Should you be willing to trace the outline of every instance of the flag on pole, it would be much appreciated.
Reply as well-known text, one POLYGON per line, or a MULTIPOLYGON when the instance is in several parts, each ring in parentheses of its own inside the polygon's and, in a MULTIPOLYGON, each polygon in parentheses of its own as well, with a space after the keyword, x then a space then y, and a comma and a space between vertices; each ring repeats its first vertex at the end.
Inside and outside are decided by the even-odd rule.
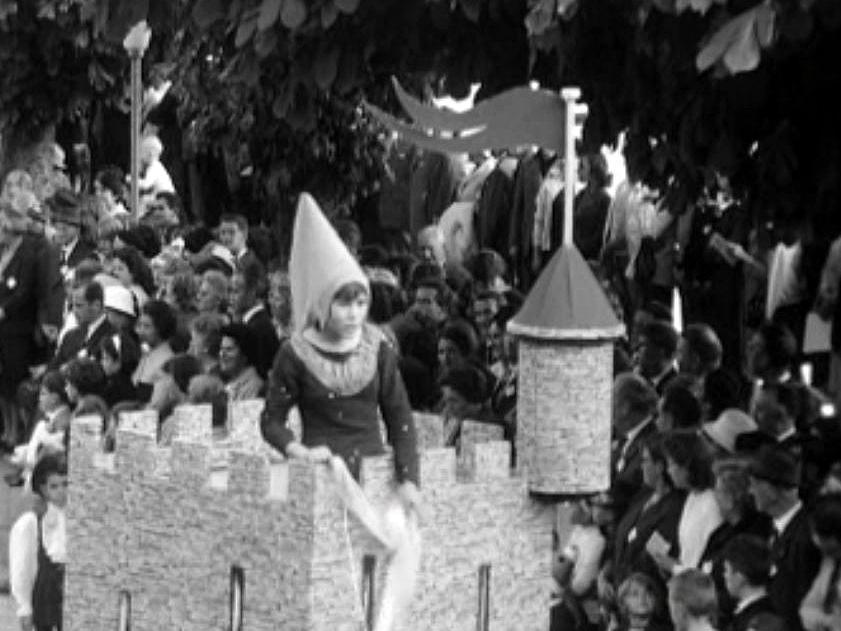
POLYGON ((414 122, 406 123, 365 101, 365 107, 381 124, 410 142, 428 150, 449 153, 467 153, 497 149, 508 149, 526 145, 535 145, 562 153, 565 148, 565 126, 566 104, 558 93, 547 90, 517 87, 480 102, 470 110, 461 113, 440 109, 424 104, 404 90, 397 80, 392 78, 395 91, 401 106, 414 122))

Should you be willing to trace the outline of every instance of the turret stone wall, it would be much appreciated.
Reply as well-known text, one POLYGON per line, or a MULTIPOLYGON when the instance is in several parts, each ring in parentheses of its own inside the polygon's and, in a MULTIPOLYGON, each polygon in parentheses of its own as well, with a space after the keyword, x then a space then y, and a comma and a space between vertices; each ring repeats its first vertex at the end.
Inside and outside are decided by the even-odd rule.
MULTIPOLYGON (((185 407, 177 410, 175 439, 168 449, 156 445, 157 416, 146 412, 126 414, 120 425, 114 454, 101 453, 101 419, 94 417, 74 420, 70 454, 71 483, 68 510, 68 560, 65 595, 65 628, 71 631, 116 630, 122 601, 130 599, 132 631, 168 629, 199 631, 230 629, 232 605, 232 567, 241 578, 243 630, 359 631, 364 610, 359 600, 373 581, 375 609, 387 562, 385 552, 340 505, 325 465, 283 460, 261 442, 258 426, 262 402, 244 402, 229 409, 230 439, 214 440, 209 407, 185 407)), ((510 468, 511 446, 501 439, 500 428, 477 423, 464 423, 461 454, 441 446, 442 419, 418 414, 424 506, 422 563, 415 599, 397 629, 405 631, 476 630, 479 613, 485 609, 490 631, 547 630, 551 539, 555 510, 530 500, 524 478, 510 468)), ((375 502, 384 500, 393 484, 393 465, 390 455, 365 460, 360 475, 362 487, 375 502)))

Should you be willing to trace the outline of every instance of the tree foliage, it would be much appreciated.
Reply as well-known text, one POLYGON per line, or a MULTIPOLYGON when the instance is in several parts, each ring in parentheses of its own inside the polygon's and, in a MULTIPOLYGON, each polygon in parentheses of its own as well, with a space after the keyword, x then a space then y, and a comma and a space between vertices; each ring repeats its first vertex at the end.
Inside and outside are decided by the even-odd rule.
POLYGON ((841 101, 841 2, 829 0, 0 0, 0 62, 5 88, 0 94, 0 134, 36 134, 49 124, 83 110, 94 99, 124 105, 127 61, 119 43, 130 24, 145 16, 154 32, 149 62, 170 61, 181 120, 190 150, 224 156, 230 172, 251 174, 252 195, 270 215, 305 187, 331 206, 366 196, 377 188, 382 145, 359 105, 363 98, 395 111, 389 78, 394 74, 415 93, 443 92, 460 96, 475 82, 483 84, 478 98, 536 79, 546 88, 578 83, 590 108, 584 139, 589 148, 612 143, 624 131, 629 171, 667 192, 669 207, 678 212, 694 199, 714 171, 727 174, 740 189, 752 192, 752 206, 762 217, 808 213, 824 218, 838 214, 841 165, 841 101), (699 71, 698 53, 718 41, 731 51, 706 55, 699 71), (739 49, 753 36, 756 49, 739 49))
POLYGON ((832 220, 841 205, 841 129, 838 119, 841 89, 841 5, 831 0, 715 0, 635 0, 580 0, 571 19, 556 17, 543 33, 544 41, 531 40, 543 51, 544 79, 551 84, 579 83, 592 111, 585 130, 585 141, 592 147, 612 142, 620 132, 627 131, 626 155, 630 171, 668 192, 669 208, 681 212, 715 171, 728 175, 740 190, 750 193, 751 207, 761 218, 811 214, 817 221, 832 220), (758 53, 753 70, 733 74, 722 57, 705 72, 698 71, 698 54, 720 30, 747 12, 761 8, 773 13, 773 23, 762 33, 754 22, 734 44, 733 54, 758 53), (774 34, 770 41, 751 41, 769 33, 774 34))

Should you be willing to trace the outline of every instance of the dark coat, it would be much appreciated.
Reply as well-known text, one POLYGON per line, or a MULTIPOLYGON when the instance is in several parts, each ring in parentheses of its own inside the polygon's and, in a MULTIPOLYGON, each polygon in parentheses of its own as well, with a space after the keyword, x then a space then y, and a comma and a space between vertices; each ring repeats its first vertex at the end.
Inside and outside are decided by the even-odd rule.
POLYGON ((773 531, 771 519, 766 515, 755 510, 749 510, 738 523, 734 524, 725 521, 710 535, 699 565, 704 571, 712 576, 716 585, 719 607, 719 626, 724 627, 729 623, 734 608, 736 604, 728 592, 724 580, 724 565, 722 556, 727 545, 732 539, 739 535, 746 534, 755 536, 767 541, 773 531))
POLYGON ((674 544, 677 542, 677 530, 686 497, 684 492, 677 490, 670 491, 656 503, 646 509, 645 506, 654 491, 645 488, 635 499, 616 527, 613 563, 613 580, 617 586, 633 572, 643 572, 657 581, 661 581, 659 569, 646 550, 646 544, 656 530, 666 540, 674 544))
POLYGON ((777 610, 791 631, 803 630, 799 614, 799 608, 805 596, 808 592, 820 567, 821 554, 813 542, 809 519, 805 509, 801 508, 783 532, 777 537, 772 546, 772 559, 775 570, 769 586, 769 595, 777 610))
POLYGON ((103 398, 110 408, 118 403, 138 400, 138 395, 137 390, 131 379, 131 375, 126 375, 121 372, 107 377, 105 387, 103 393, 103 398))
POLYGON ((765 596, 751 603, 741 611, 734 615, 729 624, 725 627, 720 627, 727 631, 747 631, 751 628, 753 619, 760 614, 771 614, 776 616, 776 611, 773 602, 768 596, 765 596))
POLYGON ((40 354, 39 350, 47 345, 39 329, 42 324, 60 325, 60 311, 55 308, 56 302, 63 303, 64 296, 56 261, 42 236, 26 235, 0 278, 0 305, 5 315, 0 322, 0 394, 11 395, 16 391, 18 385, 29 376, 28 368, 40 354))
POLYGON ((94 358, 98 356, 100 344, 102 340, 115 334, 115 330, 112 324, 106 319, 98 326, 89 339, 87 339, 87 327, 77 327, 67 332, 64 336, 54 358, 50 363, 51 369, 57 369, 76 358, 94 358))
POLYGON ((67 258, 62 261, 62 264, 71 269, 75 268, 82 262, 86 260, 98 260, 98 257, 96 249, 94 245, 80 239, 74 247, 67 258))
POLYGON ((487 178, 483 184, 480 198, 476 203, 476 231, 479 247, 492 249, 504 256, 508 256, 508 246, 509 216, 512 207, 514 183, 512 177, 498 166, 487 178))
POLYGON ((645 442, 656 430, 656 425, 650 420, 628 446, 625 455, 621 470, 618 467, 622 449, 615 449, 612 455, 612 465, 613 479, 611 487, 611 493, 616 509, 617 517, 621 518, 632 500, 640 491, 643 483, 642 468, 642 447, 645 442))
MULTIPOLYGON (((383 454, 384 448, 379 419, 380 413, 394 452, 394 462, 398 481, 419 481, 419 471, 416 432, 409 400, 398 368, 397 355, 385 341, 380 342, 369 352, 376 353, 376 366, 371 380, 358 391, 348 394, 328 388, 310 369, 296 350, 295 343, 310 344, 295 338, 285 343, 278 353, 269 377, 265 409, 261 420, 261 430, 267 442, 282 452, 295 437, 287 423, 287 413, 296 404, 300 410, 303 444, 307 446, 325 445, 345 460, 355 476, 358 472, 362 457, 383 454)), ((307 350, 332 361, 343 362, 343 357, 327 355, 313 347, 307 350)))
POLYGON ((264 307, 258 311, 244 324, 253 332, 257 349, 257 357, 254 365, 261 377, 265 380, 271 368, 280 345, 276 330, 269 313, 264 307))

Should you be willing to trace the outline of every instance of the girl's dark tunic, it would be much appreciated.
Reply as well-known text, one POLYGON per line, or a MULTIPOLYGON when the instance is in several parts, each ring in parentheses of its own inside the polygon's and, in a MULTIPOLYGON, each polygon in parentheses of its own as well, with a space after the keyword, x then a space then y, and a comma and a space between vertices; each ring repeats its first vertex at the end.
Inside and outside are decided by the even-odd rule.
POLYGON ((261 424, 263 437, 282 453, 295 438, 286 421, 289 410, 297 404, 301 415, 302 443, 309 447, 325 445, 347 462, 356 477, 362 457, 382 454, 385 450, 380 430, 379 415, 383 416, 388 441, 393 446, 397 481, 419 482, 418 459, 415 428, 411 408, 397 364, 397 356, 380 331, 366 324, 359 346, 351 352, 339 354, 327 353, 317 348, 298 334, 285 342, 278 353, 269 377, 265 408, 261 424))

